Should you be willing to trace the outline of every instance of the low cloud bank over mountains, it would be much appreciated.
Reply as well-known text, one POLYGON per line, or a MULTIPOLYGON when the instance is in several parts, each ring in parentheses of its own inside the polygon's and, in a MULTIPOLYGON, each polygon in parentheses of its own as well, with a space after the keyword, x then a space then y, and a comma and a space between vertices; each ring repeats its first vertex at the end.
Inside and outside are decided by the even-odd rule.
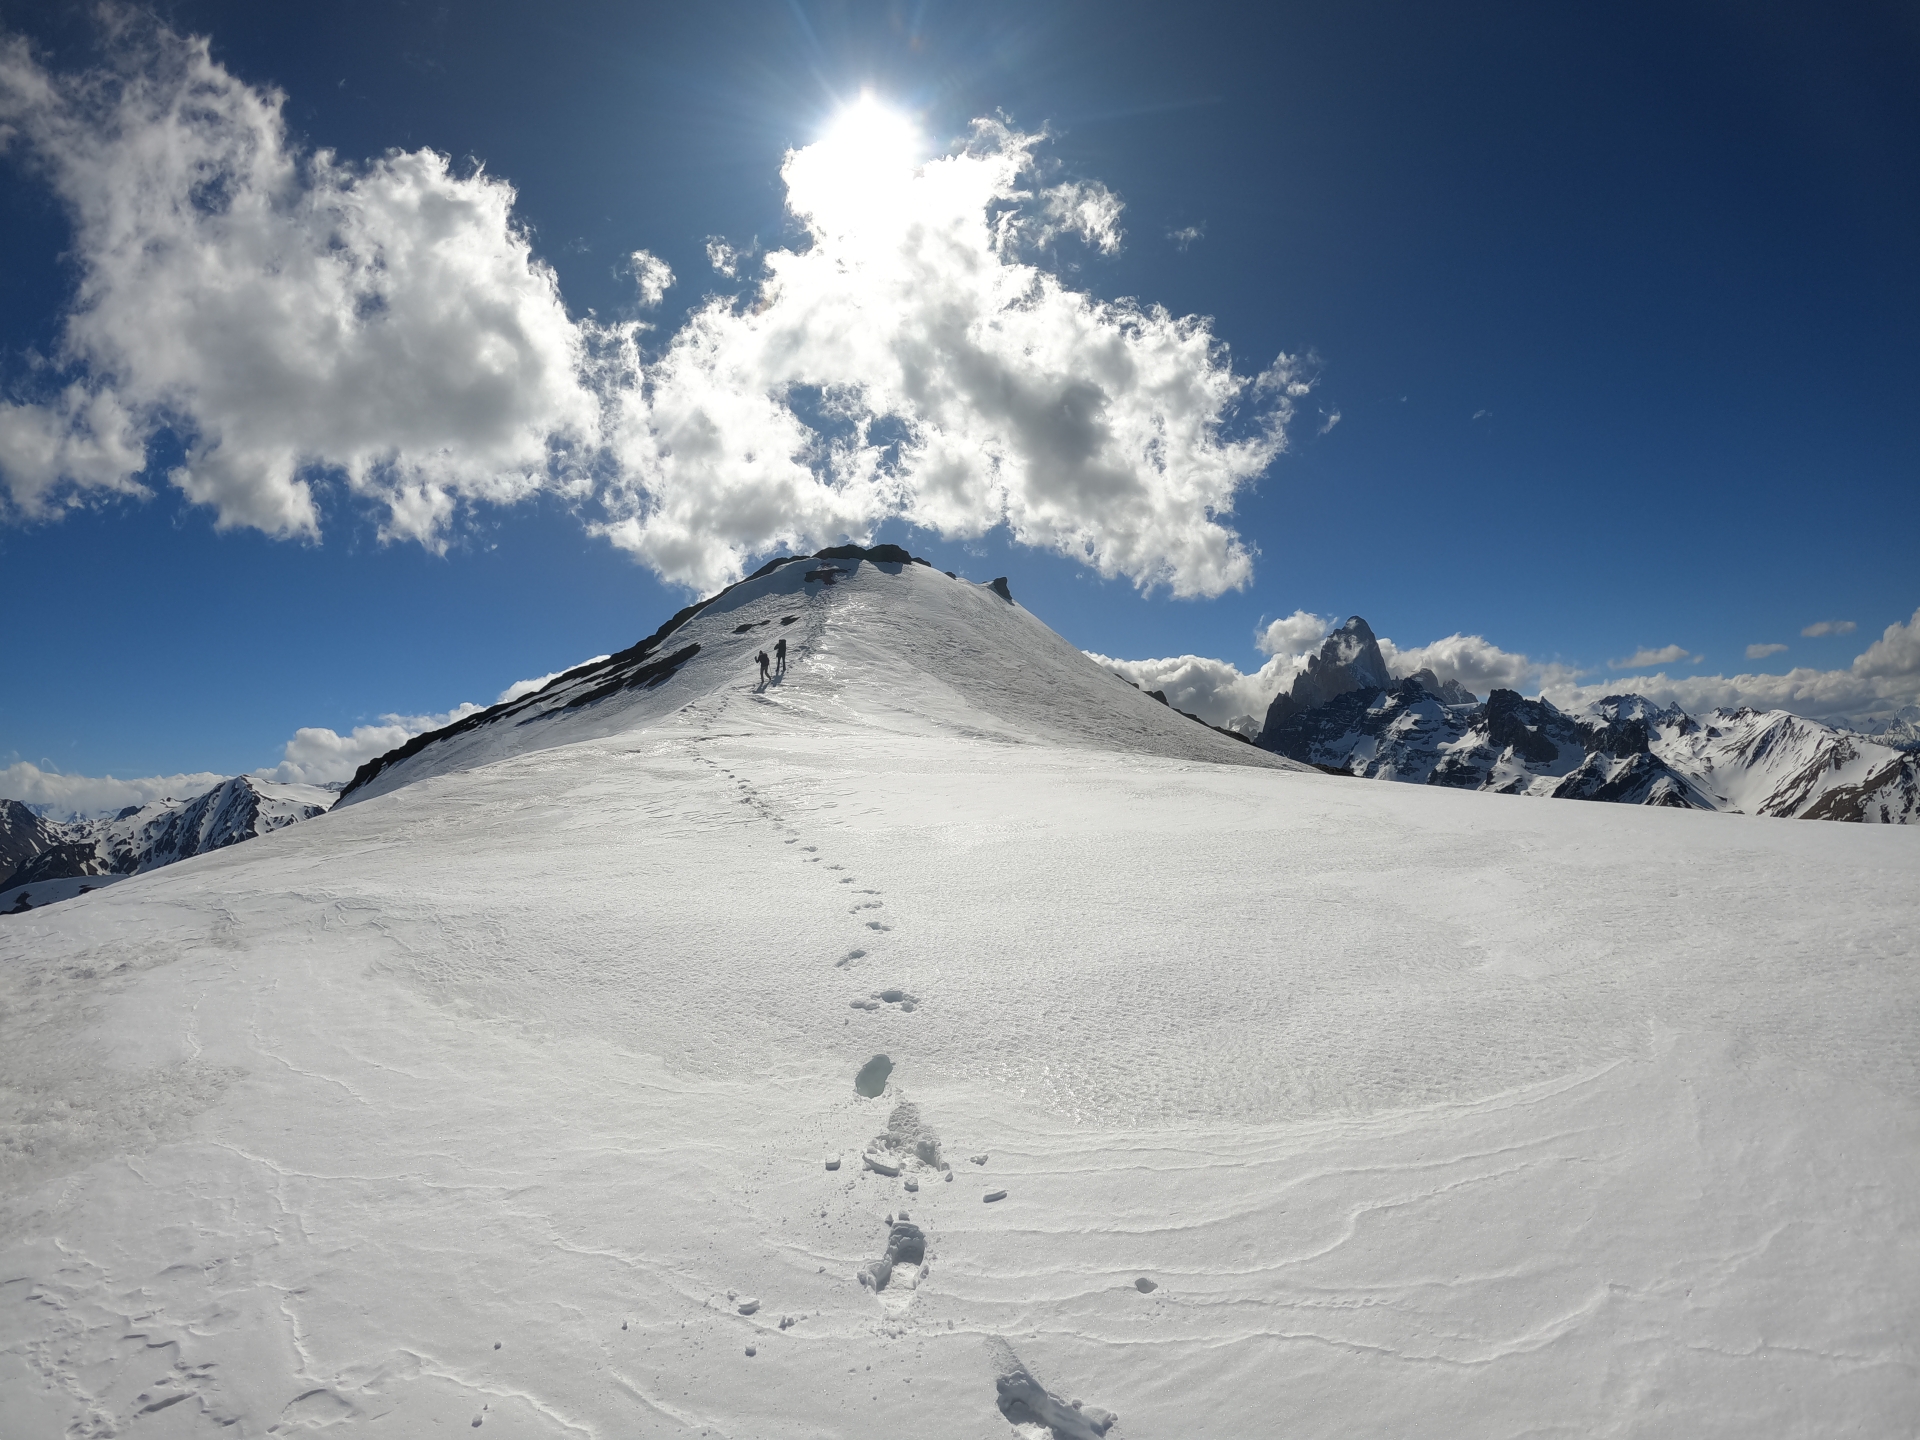
MULTIPOLYGON (((1377 644, 1392 677, 1398 679, 1426 670, 1478 693, 1505 688, 1544 698, 1566 710, 1588 707, 1625 688, 1653 702, 1695 712, 1716 708, 1782 710, 1811 718, 1861 725, 1870 731, 1905 707, 1920 704, 1920 609, 1909 620, 1892 624, 1844 669, 1797 667, 1782 674, 1670 676, 1663 671, 1590 684, 1576 667, 1503 650, 1482 637, 1456 634, 1423 646, 1402 648, 1383 636, 1377 644)), ((1330 621, 1300 611, 1260 632, 1255 644, 1273 658, 1249 675, 1229 662, 1191 655, 1140 660, 1093 657, 1146 690, 1165 690, 1170 702, 1213 724, 1253 731, 1275 697, 1290 686, 1331 627, 1330 621)), ((1786 650, 1786 646, 1754 646, 1751 659, 1786 650)))

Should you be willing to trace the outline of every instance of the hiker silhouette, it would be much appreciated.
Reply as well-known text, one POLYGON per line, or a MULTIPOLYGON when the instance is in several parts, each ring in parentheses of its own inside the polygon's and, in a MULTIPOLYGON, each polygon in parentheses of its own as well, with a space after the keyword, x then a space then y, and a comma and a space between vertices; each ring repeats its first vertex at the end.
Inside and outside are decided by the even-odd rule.
POLYGON ((787 639, 783 636, 778 639, 775 647, 776 667, 778 672, 783 674, 787 666, 787 639))
POLYGON ((764 684, 769 678, 769 657, 763 649, 756 654, 756 658, 761 682, 764 684))

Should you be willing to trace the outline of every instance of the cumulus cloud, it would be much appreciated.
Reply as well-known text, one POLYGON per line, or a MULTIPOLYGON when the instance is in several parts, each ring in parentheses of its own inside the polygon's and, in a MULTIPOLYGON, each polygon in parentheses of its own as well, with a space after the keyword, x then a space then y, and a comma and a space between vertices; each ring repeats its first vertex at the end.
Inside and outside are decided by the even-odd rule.
POLYGON ((1291 657, 1275 657, 1252 674, 1245 674, 1229 662, 1193 655, 1144 660, 1125 660, 1089 652, 1089 657, 1147 692, 1163 692, 1173 706, 1216 726, 1227 727, 1235 720, 1249 717, 1261 722, 1274 696, 1291 683, 1294 670, 1291 657))
POLYGON ((102 493, 144 496, 148 491, 135 477, 145 468, 145 431, 115 393, 72 382, 55 398, 40 404, 0 401, 0 479, 14 508, 28 518, 42 518, 102 493))
POLYGON ((1225 727, 1246 716, 1261 722, 1274 697, 1289 686, 1308 654, 1315 651, 1331 627, 1329 619, 1298 609, 1289 616, 1273 620, 1254 636, 1255 648, 1271 658, 1256 671, 1246 674, 1230 662, 1193 655, 1142 660, 1124 660, 1089 652, 1091 658, 1146 691, 1162 691, 1176 708, 1197 715, 1210 724, 1225 727))
POLYGON ((630 262, 643 308, 654 308, 662 303, 666 290, 674 284, 673 273, 665 261, 645 250, 638 250, 632 253, 630 262))
POLYGON ((1698 663, 1702 656, 1688 652, 1686 647, 1676 644, 1671 644, 1658 649, 1642 648, 1630 656, 1608 662, 1608 668, 1616 670, 1643 669, 1685 660, 1698 663))
POLYGON ((876 113, 786 157, 788 207, 807 230, 807 247, 763 255, 766 279, 748 299, 710 298, 652 362, 632 354, 637 383, 622 394, 616 442, 628 513, 604 524, 602 532, 667 577, 705 588, 738 576, 750 555, 870 532, 890 515, 959 539, 1006 525, 1018 541, 1061 551, 1099 571, 1184 595, 1212 595, 1247 583, 1252 555, 1227 523, 1236 495, 1284 446, 1284 424, 1307 383, 1286 356, 1258 378, 1239 376, 1206 321, 1127 301, 1101 302, 1020 258, 1032 245, 1074 230, 1097 249, 1118 244, 1117 203, 1095 186, 1040 183, 1039 138, 984 120, 955 152, 925 160, 906 122, 876 113))
MULTIPOLYGON (((1740 674, 1732 676, 1668 677, 1665 673, 1632 679, 1633 690, 1659 702, 1678 704, 1692 712, 1715 708, 1782 709, 1813 718, 1870 720, 1890 715, 1907 705, 1920 703, 1920 613, 1918 609, 1911 619, 1893 624, 1845 669, 1819 670, 1799 666, 1783 674, 1740 674)), ((1558 702, 1576 705, 1600 698, 1607 686, 1566 686, 1548 697, 1558 702)))
POLYGON ((1817 622, 1804 627, 1801 633, 1803 637, 1814 638, 1844 635, 1854 633, 1857 628, 1856 622, 1850 620, 1817 622))
POLYGON ((1580 670, 1555 662, 1539 662, 1522 653, 1505 651, 1480 636, 1457 633, 1424 646, 1403 649, 1384 636, 1378 642, 1392 674, 1403 677, 1430 668, 1441 682, 1453 680, 1482 697, 1495 687, 1535 694, 1551 689, 1563 689, 1579 680, 1580 670))
POLYGON ((46 770, 27 762, 15 762, 0 770, 0 797, 15 799, 56 819, 85 818, 168 799, 183 800, 201 795, 230 777, 210 772, 126 779, 111 776, 89 777, 46 770))
POLYGON ((1789 647, 1780 643, 1755 643, 1747 646, 1745 653, 1748 660, 1759 660, 1768 658, 1772 655, 1785 652, 1789 647))
MULTIPOLYGON (((1147 588, 1210 596, 1248 583, 1254 557, 1230 524, 1237 494, 1281 452, 1293 406, 1312 387, 1307 369, 1283 355, 1258 376, 1239 373, 1206 319, 1076 291, 1038 262, 1071 240, 1108 254, 1122 245, 1122 201, 1098 181, 1062 176, 1038 136, 986 119, 946 153, 932 153, 908 122, 870 105, 785 161, 781 174, 804 244, 755 257, 763 279, 744 297, 712 296, 653 351, 650 326, 570 319, 551 270, 533 254, 508 184, 421 149, 358 163, 289 142, 279 92, 247 85, 211 59, 207 45, 130 11, 108 11, 102 64, 78 73, 48 69, 19 38, 0 42, 0 128, 69 210, 78 283, 58 348, 0 408, 0 490, 13 517, 41 518, 93 498, 148 493, 150 444, 170 430, 186 454, 165 479, 224 526, 317 539, 328 494, 342 490, 372 505, 383 536, 443 547, 466 507, 560 493, 603 535, 670 580, 707 590, 773 549, 867 536, 892 517, 963 540, 996 528, 1147 588)), ((657 255, 631 253, 640 305, 658 306, 674 277, 657 255)), ((740 276, 745 255, 715 237, 707 257, 724 276, 740 276)))
POLYGON ((302 727, 286 742, 280 764, 252 771, 257 778, 294 783, 323 784, 348 781, 362 764, 401 745, 416 735, 441 728, 485 708, 469 701, 439 715, 382 715, 379 724, 357 726, 344 736, 327 727, 302 727))
POLYGON ((28 163, 46 178, 71 215, 78 283, 53 368, 76 378, 55 397, 9 404, 0 416, 0 470, 13 509, 35 517, 98 492, 138 491, 149 440, 168 426, 185 442, 185 461, 166 478, 192 501, 212 507, 219 524, 310 538, 320 530, 313 480, 330 473, 377 505, 385 532, 435 543, 461 500, 513 501, 565 476, 565 449, 593 439, 598 408, 579 380, 581 344, 553 281, 512 219, 513 189, 481 173, 458 175, 433 151, 396 152, 362 165, 296 150, 285 135, 281 93, 245 85, 209 57, 207 45, 123 12, 108 26, 109 64, 77 74, 47 70, 19 38, 0 43, 0 119, 28 163))
POLYGON ((1270 621, 1255 638, 1255 646, 1263 654, 1291 659, 1315 650, 1332 627, 1331 619, 1298 609, 1290 615, 1270 621))
MULTIPOLYGON (((362 764, 401 745, 418 734, 445 727, 487 708, 472 702, 464 702, 443 713, 415 715, 386 714, 379 717, 379 723, 357 726, 344 735, 326 727, 302 727, 285 743, 281 763, 252 771, 257 778, 309 784, 339 783, 350 779, 362 764)), ((493 704, 504 703, 537 692, 566 671, 562 670, 515 682, 500 692, 493 704)), ((579 663, 590 664, 608 657, 601 655, 579 663)))

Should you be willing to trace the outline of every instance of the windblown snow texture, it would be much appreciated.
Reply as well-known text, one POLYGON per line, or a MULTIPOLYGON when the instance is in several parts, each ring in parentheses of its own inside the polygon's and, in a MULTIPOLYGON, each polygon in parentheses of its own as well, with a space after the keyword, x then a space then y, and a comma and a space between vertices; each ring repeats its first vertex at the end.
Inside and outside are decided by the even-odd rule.
MULTIPOLYGON (((1798 825, 1629 805, 1552 805, 1331 777, 1198 725, 1110 675, 997 592, 903 561, 842 555, 783 565, 724 594, 612 664, 387 762, 331 813, 0 922, 0 1431, 13 1435, 733 1436, 1125 1436, 1896 1435, 1920 1412, 1912 1336, 1920 1234, 1920 828, 1798 825), (750 658, 770 634, 791 636, 788 673, 762 683, 750 658)), ((1518 703, 1497 710, 1506 750, 1560 742, 1518 703)))
POLYGON ((1892 744, 1782 712, 1714 711, 1700 719, 1631 695, 1606 697, 1586 716, 1567 715, 1547 701, 1496 688, 1483 705, 1452 680, 1442 685, 1429 669, 1394 681, 1366 622, 1355 616, 1330 637, 1287 692, 1275 698, 1257 743, 1265 749, 1329 770, 1374 778, 1473 790, 1777 816, 1903 824, 1920 821, 1920 755, 1892 744))

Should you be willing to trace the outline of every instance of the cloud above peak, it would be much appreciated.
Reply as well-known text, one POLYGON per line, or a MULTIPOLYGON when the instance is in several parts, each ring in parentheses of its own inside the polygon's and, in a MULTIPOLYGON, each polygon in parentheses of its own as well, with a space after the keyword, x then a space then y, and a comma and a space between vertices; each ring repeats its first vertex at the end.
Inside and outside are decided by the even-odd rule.
MULTIPOLYGON (((0 41, 0 123, 71 214, 78 285, 57 351, 0 405, 0 492, 13 519, 48 519, 73 506, 152 493, 153 445, 171 432, 186 454, 165 481, 226 526, 315 541, 342 496, 373 514, 383 538, 442 548, 472 506, 512 504, 544 490, 572 503, 592 529, 672 581, 709 590, 770 550, 867 536, 891 518, 964 539, 996 528, 1143 587, 1210 596, 1248 583, 1254 557, 1230 524, 1236 496, 1285 448, 1285 426, 1310 380, 1286 355, 1258 374, 1240 373, 1205 319, 1077 291, 1041 263, 1066 244, 1109 255, 1123 244, 1121 200, 1099 182, 1057 174, 1038 136, 986 119, 948 151, 927 156, 915 137, 849 124, 788 155, 781 174, 804 244, 752 256, 759 281, 744 297, 710 297, 672 334, 569 316, 553 271, 533 253, 509 184, 423 149, 357 163, 289 141, 279 92, 246 84, 210 57, 207 44, 125 11, 112 14, 101 66, 72 74, 48 69, 21 39, 0 41)), ((663 260, 637 249, 630 258, 640 309, 658 307, 674 277, 663 260)), ((740 276, 747 257, 716 236, 708 259, 724 276, 740 276)))

